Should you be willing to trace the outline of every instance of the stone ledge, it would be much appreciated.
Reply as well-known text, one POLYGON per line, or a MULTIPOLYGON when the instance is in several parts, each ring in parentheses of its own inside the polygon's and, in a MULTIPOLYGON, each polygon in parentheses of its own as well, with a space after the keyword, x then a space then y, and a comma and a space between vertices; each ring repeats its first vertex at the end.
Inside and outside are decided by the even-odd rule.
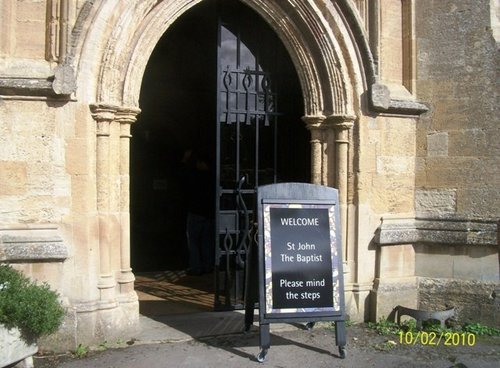
POLYGON ((18 78, 4 77, 0 78, 0 95, 13 96, 35 96, 58 97, 67 97, 76 90, 76 81, 73 69, 70 65, 60 64, 54 70, 54 75, 46 78, 18 78))
POLYGON ((55 94, 52 88, 52 83, 49 79, 35 78, 0 78, 0 95, 4 95, 11 96, 15 95, 18 96, 51 96, 55 94))
POLYGON ((441 218, 384 218, 375 235, 375 242, 381 245, 391 245, 417 243, 424 243, 481 246, 479 245, 498 246, 498 237, 497 239, 498 227, 497 220, 485 219, 441 218))
POLYGON ((67 248, 59 234, 58 227, 50 225, 25 225, 27 226, 9 227, 0 227, 0 261, 15 262, 33 262, 64 261, 68 256, 68 252, 67 248))
POLYGON ((429 111, 428 107, 422 103, 415 101, 411 99, 393 98, 390 88, 387 85, 379 83, 374 83, 370 88, 369 94, 372 107, 374 111, 391 114, 410 115, 419 115, 429 111))

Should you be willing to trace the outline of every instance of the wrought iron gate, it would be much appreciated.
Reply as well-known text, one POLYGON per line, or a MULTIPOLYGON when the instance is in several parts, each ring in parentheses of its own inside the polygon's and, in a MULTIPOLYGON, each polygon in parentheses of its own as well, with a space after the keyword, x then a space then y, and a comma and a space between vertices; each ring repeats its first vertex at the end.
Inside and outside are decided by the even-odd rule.
POLYGON ((250 244, 254 239, 255 196, 257 187, 264 184, 275 183, 277 179, 278 96, 269 70, 265 70, 265 61, 258 45, 266 40, 256 40, 247 23, 240 22, 239 13, 226 8, 218 10, 218 44, 217 119, 216 170, 217 190, 216 213, 216 257, 215 310, 221 310, 242 308, 245 282, 245 259, 250 244))

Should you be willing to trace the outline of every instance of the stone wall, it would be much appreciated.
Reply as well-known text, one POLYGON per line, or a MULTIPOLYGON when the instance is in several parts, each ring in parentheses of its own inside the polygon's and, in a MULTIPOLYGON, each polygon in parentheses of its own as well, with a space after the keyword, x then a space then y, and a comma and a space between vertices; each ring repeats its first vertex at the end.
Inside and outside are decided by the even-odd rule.
MULTIPOLYGON (((498 28, 497 8, 491 1, 430 1, 381 2, 382 20, 379 53, 381 81, 386 83, 391 96, 402 96, 411 91, 419 101, 424 101, 430 110, 416 123, 416 140, 409 142, 404 129, 395 124, 387 131, 400 137, 390 149, 398 152, 393 158, 377 155, 377 167, 385 181, 376 181, 392 189, 392 196, 370 199, 371 206, 377 205, 377 212, 384 215, 373 242, 379 245, 376 262, 376 277, 373 293, 372 320, 386 316, 396 304, 433 309, 451 303, 457 306, 462 321, 474 315, 477 320, 487 323, 492 321, 491 316, 500 311, 494 290, 499 285, 498 238, 500 167, 500 142, 497 99, 498 84, 496 75, 498 66, 497 46, 493 31, 498 28), (471 297, 472 284, 488 291, 480 294, 490 295, 488 311, 478 313, 471 297), (394 39, 387 44, 403 43, 403 53, 388 52, 384 45, 388 39, 383 33, 384 27, 404 36, 399 41, 394 39), (402 172, 409 173, 412 162, 415 171, 414 192, 405 189, 400 181, 402 172), (405 64, 411 67, 412 49, 416 57, 416 71, 414 84, 408 82, 404 75, 411 75, 411 70, 406 70, 405 64), (388 15, 400 12, 404 26, 391 26, 388 15), (404 69, 390 68, 387 58, 400 61, 404 69), (414 195, 410 206, 393 206, 404 202, 404 195, 414 195), (406 157, 405 148, 410 150, 415 141, 415 157, 406 157), (414 17, 408 17, 406 13, 412 6, 415 10, 414 17), (434 286, 417 280, 433 280, 439 287, 434 286), (403 75, 403 86, 398 86, 398 73, 403 75), (412 268, 406 261, 412 257, 414 262, 412 268), (418 304, 413 304, 412 290, 418 304), (409 34, 413 40, 405 39, 409 34)), ((376 143, 371 132, 369 143, 376 143)), ((360 144, 373 151, 373 146, 360 144)))
POLYGON ((64 137, 65 131, 64 120, 58 119, 56 110, 45 101, 16 101, 0 102, 0 112, 4 118, 0 122, 0 180, 2 184, 0 191, 0 223, 58 223, 68 213, 71 201, 71 188, 69 178, 65 166, 65 146, 64 137))
POLYGON ((500 134, 498 122, 498 44, 493 31, 498 28, 497 5, 490 1, 421 0, 417 2, 416 12, 417 50, 417 96, 429 104, 430 112, 421 118, 417 132, 416 213, 427 220, 439 218, 448 220, 435 222, 434 228, 426 227, 426 243, 416 245, 416 275, 421 277, 419 284, 419 308, 433 310, 456 306, 459 321, 471 321, 497 325, 500 305, 497 295, 499 287, 498 241, 496 231, 500 210, 500 134))
POLYGON ((486 325, 500 327, 500 322, 498 318, 500 307, 500 288, 497 282, 491 281, 485 282, 470 280, 463 280, 436 278, 429 278, 419 278, 418 286, 419 290, 419 309, 433 311, 444 310, 450 307, 455 307, 455 319, 459 324, 480 322, 486 325))
POLYGON ((429 103, 430 112, 422 117, 417 130, 417 159, 416 194, 417 214, 439 216, 463 215, 469 217, 496 218, 500 216, 500 197, 498 190, 500 183, 500 144, 497 70, 499 65, 498 50, 492 31, 492 18, 489 0, 467 0, 463 1, 443 0, 424 0, 418 2, 416 9, 417 55, 418 65, 417 92, 418 98, 429 103))

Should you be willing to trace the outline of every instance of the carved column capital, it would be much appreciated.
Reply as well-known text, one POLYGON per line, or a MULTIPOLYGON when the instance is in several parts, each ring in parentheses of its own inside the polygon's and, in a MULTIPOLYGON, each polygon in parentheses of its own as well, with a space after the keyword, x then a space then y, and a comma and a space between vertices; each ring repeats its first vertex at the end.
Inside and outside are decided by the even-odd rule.
POLYGON ((349 137, 349 131, 353 128, 355 119, 357 119, 353 116, 345 115, 334 115, 327 117, 325 124, 330 127, 332 127, 335 132, 335 144, 350 144, 349 137))
POLYGON ((343 122, 339 123, 335 123, 333 126, 337 131, 350 130, 354 125, 354 123, 352 122, 343 122))
POLYGON ((89 104, 92 116, 97 122, 104 121, 111 121, 115 120, 121 123, 130 124, 136 121, 137 115, 142 111, 138 108, 134 107, 121 106, 110 104, 102 103, 89 104))
POLYGON ((117 107, 112 105, 102 104, 90 104, 91 115, 96 122, 96 135, 99 137, 109 137, 110 133, 110 123, 114 120, 117 107))
POLYGON ((316 115, 312 116, 304 116, 301 118, 306 125, 307 130, 311 130, 322 129, 323 127, 323 122, 325 121, 326 117, 323 115, 316 115))
POLYGON ((354 121, 356 120, 356 116, 346 115, 333 115, 326 117, 326 119, 325 124, 332 127, 337 130, 350 130, 354 125, 354 121))
MULTIPOLYGON (((115 119, 120 125, 120 138, 126 138, 128 139, 132 137, 130 133, 130 129, 131 125, 137 120, 137 115, 142 111, 138 108, 130 107, 122 107, 116 113, 115 119)), ((128 145, 127 148, 128 151, 128 145)), ((128 167, 127 170, 128 173, 128 167)), ((128 166, 128 161, 127 164, 128 166)))
POLYGON ((311 182, 315 184, 326 184, 327 165, 326 152, 326 145, 324 133, 324 128, 323 124, 325 120, 325 116, 321 115, 315 115, 313 116, 305 116, 301 118, 305 123, 307 128, 311 133, 311 138, 310 142, 311 146, 311 182))
POLYGON ((111 104, 101 103, 97 103, 95 104, 90 104, 91 115, 97 124, 97 136, 109 136, 109 124, 114 121, 120 123, 121 126, 126 125, 128 129, 122 129, 121 137, 130 137, 129 128, 131 124, 135 122, 137 118, 137 115, 141 112, 140 108, 119 106, 111 104))
POLYGON ((142 111, 138 108, 132 107, 120 107, 116 112, 115 116, 115 120, 122 124, 131 124, 135 122, 137 119, 137 115, 142 111))
POLYGON ((92 117, 98 122, 105 121, 112 121, 115 117, 116 112, 118 111, 119 107, 115 105, 101 103, 97 103, 95 104, 91 104, 89 105, 92 117))

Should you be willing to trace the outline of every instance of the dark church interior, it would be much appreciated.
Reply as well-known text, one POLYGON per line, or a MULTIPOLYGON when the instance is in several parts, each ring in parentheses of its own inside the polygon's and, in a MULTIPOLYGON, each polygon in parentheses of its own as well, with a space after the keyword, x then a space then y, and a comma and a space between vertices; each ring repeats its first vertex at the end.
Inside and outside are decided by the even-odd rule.
MULTIPOLYGON (((250 159, 252 168, 259 166, 261 181, 252 180, 251 169, 248 185, 252 186, 284 181, 308 182, 310 170, 309 134, 300 118, 304 115, 302 94, 296 72, 285 48, 274 32, 261 17, 251 9, 237 2, 217 1, 205 1, 190 10, 171 25, 153 51, 144 74, 140 98, 141 113, 132 127, 131 152, 131 264, 135 273, 179 271, 188 268, 188 250, 186 242, 186 202, 189 195, 183 182, 182 158, 188 149, 203 152, 213 161, 212 169, 219 165, 221 174, 216 178, 218 187, 224 181, 238 181, 225 176, 238 159, 243 170, 247 156, 252 158, 258 150, 258 166, 250 159), (223 32, 242 41, 238 46, 238 63, 244 63, 246 59, 258 60, 258 68, 272 73, 274 90, 279 96, 279 112, 275 145, 263 128, 258 139, 246 139, 241 135, 256 134, 239 116, 232 117, 231 127, 240 124, 240 150, 236 159, 232 145, 235 137, 224 130, 228 121, 222 123, 217 106, 221 103, 218 91, 218 74, 231 57, 220 45, 224 40, 223 32), (274 170, 271 163, 274 150, 277 150, 274 170), (270 171, 274 173, 267 178, 265 173, 270 171)), ((217 200, 215 192, 212 200, 217 200)))

